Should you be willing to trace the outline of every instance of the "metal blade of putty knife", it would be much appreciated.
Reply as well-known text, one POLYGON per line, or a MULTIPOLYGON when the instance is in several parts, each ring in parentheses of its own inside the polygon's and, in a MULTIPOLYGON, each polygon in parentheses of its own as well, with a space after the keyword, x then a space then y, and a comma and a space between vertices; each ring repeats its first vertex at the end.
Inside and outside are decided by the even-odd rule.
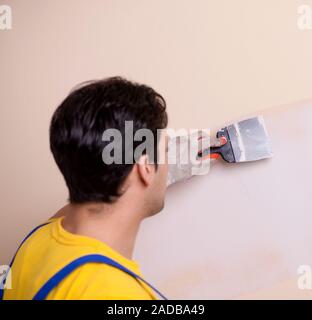
POLYGON ((254 161, 272 157, 273 154, 269 137, 265 126, 263 116, 259 116, 235 123, 223 128, 217 132, 217 138, 224 137, 227 142, 221 146, 212 146, 199 152, 198 155, 199 158, 217 158, 221 156, 225 161, 232 163, 254 161))
MULTIPOLYGON (((241 162, 254 161, 268 158, 273 156, 270 140, 265 125, 262 115, 235 123, 224 128, 217 132, 217 137, 219 138, 223 136, 229 141, 225 146, 220 148, 219 152, 225 161, 232 162, 241 162)), ((214 152, 212 149, 210 152, 214 152)))

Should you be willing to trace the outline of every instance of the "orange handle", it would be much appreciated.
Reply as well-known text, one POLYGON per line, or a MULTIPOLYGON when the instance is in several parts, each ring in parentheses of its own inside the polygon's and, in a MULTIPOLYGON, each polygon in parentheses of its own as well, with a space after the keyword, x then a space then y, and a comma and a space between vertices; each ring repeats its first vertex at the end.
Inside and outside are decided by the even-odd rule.
POLYGON ((214 153, 215 154, 210 154, 204 157, 200 158, 202 160, 206 160, 210 158, 211 159, 216 159, 220 158, 220 154, 214 153))

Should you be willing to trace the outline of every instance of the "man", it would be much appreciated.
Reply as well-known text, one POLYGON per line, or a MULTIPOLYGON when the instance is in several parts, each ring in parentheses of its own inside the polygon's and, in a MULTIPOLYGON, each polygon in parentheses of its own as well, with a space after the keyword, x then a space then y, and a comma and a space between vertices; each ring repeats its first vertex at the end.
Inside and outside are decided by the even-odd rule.
MULTIPOLYGON (((60 210, 52 219, 50 223, 35 231, 20 248, 12 266, 13 281, 11 290, 5 290, 4 299, 32 299, 44 284, 58 271, 72 261, 82 256, 92 254, 103 255, 112 259, 136 274, 142 276, 137 262, 132 260, 135 239, 142 219, 157 213, 163 208, 166 187, 167 164, 151 164, 146 153, 141 155, 140 163, 106 165, 103 160, 102 151, 109 142, 101 140, 105 129, 114 128, 125 134, 124 129, 125 121, 132 121, 134 131, 143 128, 148 128, 156 135, 157 129, 164 129, 167 125, 166 103, 162 97, 150 87, 133 83, 120 78, 110 78, 104 80, 87 83, 70 93, 53 114, 50 129, 50 146, 55 160, 63 175, 69 191, 69 204, 60 210)), ((73 271, 48 294, 47 299, 156 299, 155 293, 143 282, 111 265, 90 262, 85 264, 73 271)), ((123 151, 127 150, 123 143, 123 151)))
POLYGON ((167 124, 166 103, 162 96, 149 87, 116 77, 83 84, 68 95, 55 112, 52 118, 50 129, 50 146, 55 160, 64 178, 69 191, 69 203, 45 224, 33 232, 20 247, 12 265, 12 289, 4 291, 4 299, 157 299, 155 291, 144 282, 138 263, 132 259, 136 236, 143 219, 160 212, 164 205, 168 168, 164 146, 166 138, 164 134, 158 135, 156 130, 166 128, 167 124), (125 126, 125 121, 131 121, 134 133, 143 128, 148 129, 152 132, 154 153, 143 151, 138 160, 127 164, 124 159, 141 143, 130 139, 133 145, 130 149, 124 142, 128 135, 125 126), (122 162, 108 164, 104 161, 108 154, 105 148, 112 142, 103 139, 105 131, 113 128, 122 134, 122 162))

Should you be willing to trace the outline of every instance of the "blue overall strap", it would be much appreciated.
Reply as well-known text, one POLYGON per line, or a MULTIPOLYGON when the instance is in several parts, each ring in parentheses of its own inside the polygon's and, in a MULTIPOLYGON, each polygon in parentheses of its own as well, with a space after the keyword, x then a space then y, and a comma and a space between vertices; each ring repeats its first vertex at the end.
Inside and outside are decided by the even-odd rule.
POLYGON ((1 284, 0 285, 0 302, 3 298, 4 292, 4 287, 7 275, 8 275, 11 269, 18 251, 27 239, 36 231, 42 227, 52 222, 47 222, 38 226, 31 231, 23 240, 20 244, 13 257, 9 265, 9 267, 4 278, 3 279, 1 284))
POLYGON ((76 259, 64 267, 48 280, 32 299, 35 300, 41 300, 45 299, 52 290, 67 276, 73 271, 77 268, 87 263, 103 263, 112 266, 121 270, 135 278, 142 281, 156 292, 159 296, 165 300, 168 299, 155 288, 141 277, 117 262, 113 260, 106 256, 97 254, 92 254, 90 255, 86 255, 76 259))

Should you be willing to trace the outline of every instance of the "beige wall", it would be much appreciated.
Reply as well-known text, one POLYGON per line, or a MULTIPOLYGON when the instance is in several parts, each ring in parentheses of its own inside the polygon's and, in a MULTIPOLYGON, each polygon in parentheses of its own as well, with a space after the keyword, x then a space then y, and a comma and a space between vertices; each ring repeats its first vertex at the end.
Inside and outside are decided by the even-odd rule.
MULTIPOLYGON (((251 298, 258 297, 295 298, 299 297, 312 298, 312 290, 302 290, 296 285, 299 279, 298 268, 303 265, 312 266, 312 214, 311 190, 312 172, 312 144, 306 142, 312 140, 312 100, 260 112, 264 117, 274 153, 274 157, 262 161, 237 164, 229 164, 222 161, 212 162, 208 176, 199 176, 169 187, 166 199, 166 206, 161 215, 145 220, 140 234, 136 252, 137 259, 142 262, 146 276, 165 290, 169 297, 178 298, 251 298)), ((312 286, 312 271, 300 278, 312 286)))
POLYGON ((299 31, 297 27, 297 6, 303 3, 312 4, 312 0, 299 1, 295 0, 197 0, 193 1, 171 0, 94 0, 90 1, 74 0, 61 1, 19 0, 1 0, 0 4, 10 4, 13 12, 13 30, 0 32, 0 89, 1 185, 0 264, 8 262, 21 238, 30 228, 51 215, 65 203, 67 194, 63 181, 50 155, 48 143, 48 126, 51 115, 57 105, 74 85, 85 80, 115 75, 121 75, 153 86, 167 98, 171 127, 214 127, 251 112, 311 97, 312 55, 312 31, 299 31))

